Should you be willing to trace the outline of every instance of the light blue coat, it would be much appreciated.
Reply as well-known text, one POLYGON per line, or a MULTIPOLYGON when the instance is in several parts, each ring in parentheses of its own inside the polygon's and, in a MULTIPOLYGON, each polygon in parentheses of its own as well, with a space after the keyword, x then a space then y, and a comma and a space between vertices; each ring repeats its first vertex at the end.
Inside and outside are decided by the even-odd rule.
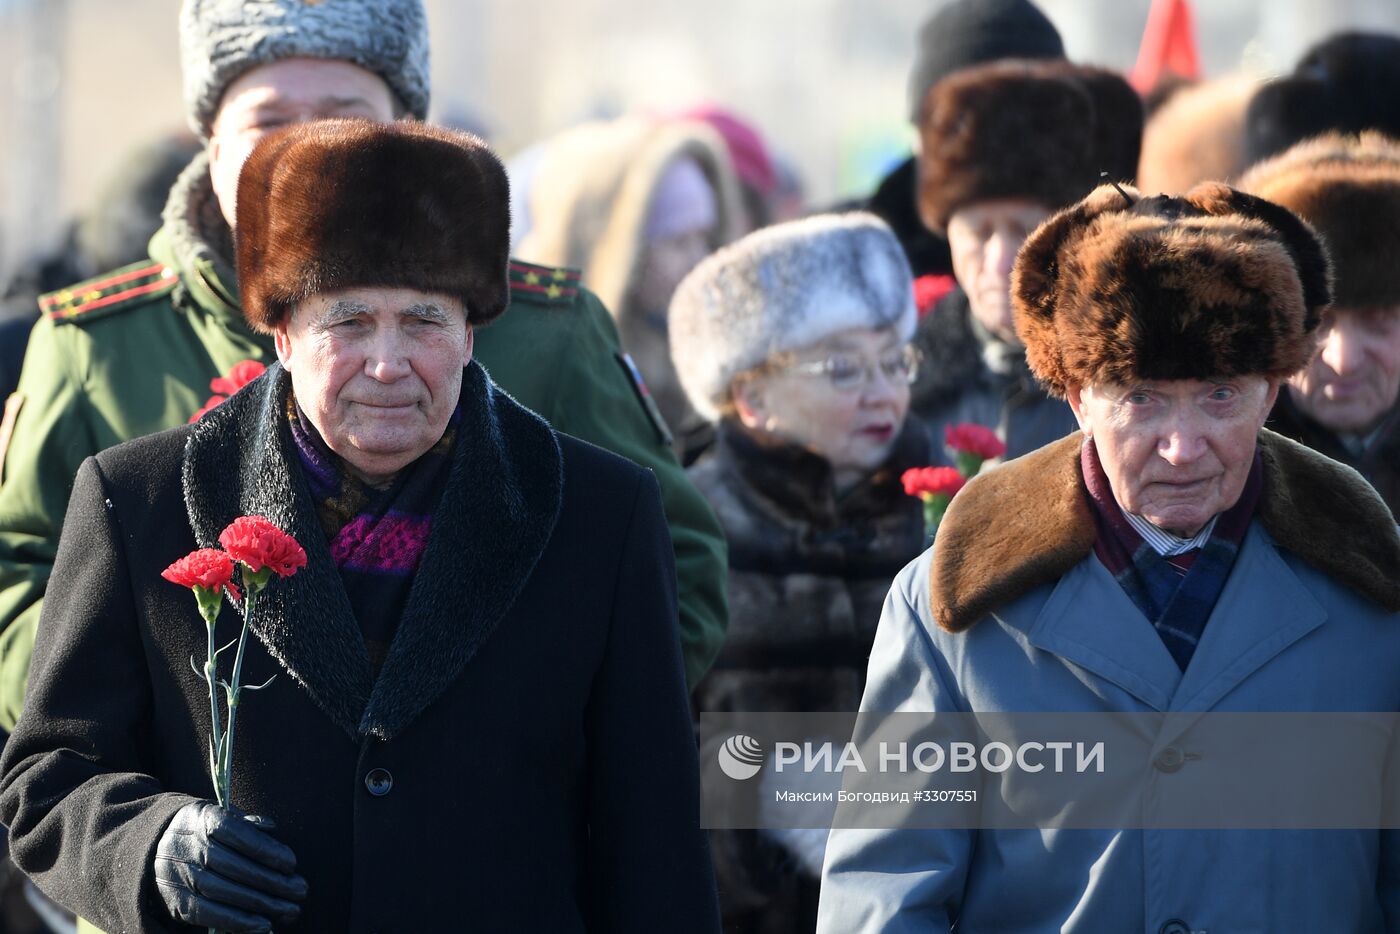
MULTIPOLYGON (((887 599, 871 655, 863 711, 1400 711, 1400 616, 1344 587, 1278 544, 1260 521, 1254 521, 1188 670, 1183 675, 1151 625, 1092 554, 1051 583, 1031 589, 958 634, 934 626, 929 589, 931 551, 902 570, 887 599)), ((835 830, 827 847, 818 930, 824 934, 961 931, 997 934, 1058 934, 1062 932, 1258 934, 1400 931, 1400 831, 835 830)))

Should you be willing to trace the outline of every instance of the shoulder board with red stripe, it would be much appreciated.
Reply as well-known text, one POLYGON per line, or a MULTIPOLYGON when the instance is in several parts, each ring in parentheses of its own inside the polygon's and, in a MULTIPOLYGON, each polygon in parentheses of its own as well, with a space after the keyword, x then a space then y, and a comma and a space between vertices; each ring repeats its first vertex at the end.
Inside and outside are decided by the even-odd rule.
POLYGON ((509 276, 512 298, 526 297, 550 303, 569 304, 577 297, 580 286, 581 271, 533 264, 511 259, 509 266, 509 276))
POLYGON ((103 317, 107 314, 139 304, 143 300, 159 296, 172 289, 178 280, 174 271, 159 263, 147 261, 133 264, 95 278, 40 296, 38 302, 42 312, 57 323, 79 323, 103 317))

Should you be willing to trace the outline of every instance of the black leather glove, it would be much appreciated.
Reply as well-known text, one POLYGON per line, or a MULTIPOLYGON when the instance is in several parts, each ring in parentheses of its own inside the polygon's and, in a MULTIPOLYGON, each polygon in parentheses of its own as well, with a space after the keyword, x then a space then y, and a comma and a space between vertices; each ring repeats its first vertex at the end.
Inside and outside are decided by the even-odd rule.
POLYGON ((241 934, 256 934, 271 931, 273 923, 293 923, 299 915, 298 903, 307 895, 307 882, 295 873, 295 857, 291 850, 264 832, 273 826, 264 818, 234 814, 209 801, 195 801, 178 810, 159 840, 154 859, 155 886, 165 907, 175 920, 200 927, 241 934))

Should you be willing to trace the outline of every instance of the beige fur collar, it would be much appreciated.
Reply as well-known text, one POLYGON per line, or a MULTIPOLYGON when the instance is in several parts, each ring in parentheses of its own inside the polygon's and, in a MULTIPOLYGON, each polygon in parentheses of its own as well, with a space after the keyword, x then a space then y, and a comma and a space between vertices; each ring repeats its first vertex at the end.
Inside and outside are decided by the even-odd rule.
MULTIPOLYGON (((930 600, 938 626, 953 633, 967 629, 994 609, 1062 576, 1091 553, 1096 535, 1094 519, 1083 489, 1079 455, 1083 434, 1076 433, 972 480, 952 503, 939 530, 930 573, 930 600)), ((1264 465, 1265 484, 1257 515, 1277 543, 1346 587, 1361 594, 1392 612, 1400 611, 1400 534, 1385 502, 1356 471, 1266 429, 1258 437, 1264 465)))

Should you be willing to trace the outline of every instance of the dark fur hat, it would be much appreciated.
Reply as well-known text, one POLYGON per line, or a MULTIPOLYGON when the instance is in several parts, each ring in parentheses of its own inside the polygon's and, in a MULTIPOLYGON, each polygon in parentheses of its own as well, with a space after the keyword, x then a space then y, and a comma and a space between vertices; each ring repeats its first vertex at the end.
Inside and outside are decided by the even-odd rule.
POLYGON ((1018 197, 1041 201, 1053 209, 1074 202, 1093 188, 1100 171, 1132 177, 1142 130, 1141 104, 1122 78, 1103 70, 1081 68, 1061 62, 1003 61, 960 71, 943 79, 929 91, 920 130, 922 146, 920 159, 919 202, 921 216, 928 228, 943 233, 953 212, 974 201, 1018 197))
POLYGON ((1303 140, 1331 131, 1354 133, 1375 129, 1400 138, 1400 37, 1375 33, 1349 32, 1330 37, 1306 52, 1292 74, 1263 86, 1250 103, 1246 121, 1245 153, 1248 165, 1280 153, 1303 140))
POLYGON ((1094 104, 1094 160, 1091 167, 1097 180, 1099 173, 1106 172, 1109 180, 1130 182, 1135 179, 1140 157, 1146 116, 1143 100, 1119 73, 1103 68, 1065 63, 1058 66, 1083 83, 1094 104))
POLYGON ((1332 134, 1298 144, 1281 155, 1255 166, 1240 180, 1240 188, 1292 210, 1310 223, 1323 237, 1334 265, 1334 302, 1339 308, 1356 309, 1400 306, 1400 143, 1376 132, 1355 137, 1332 134))
POLYGON ((409 121, 382 124, 361 120, 332 120, 300 124, 268 136, 256 146, 243 167, 238 184, 236 245, 238 283, 245 317, 254 328, 269 332, 296 303, 316 293, 355 287, 400 287, 454 296, 465 304, 471 324, 484 325, 504 311, 508 303, 509 201, 505 170, 484 143, 474 136, 409 121))
POLYGON ((1063 398, 1067 386, 1147 380, 1204 379, 1254 374, 1282 378, 1302 368, 1312 356, 1321 308, 1330 301, 1329 266, 1323 246, 1307 225, 1286 209, 1218 183, 1206 183, 1179 197, 1142 198, 1135 189, 1102 186, 1082 201, 1054 215, 1032 234, 1019 252, 1011 278, 1015 321, 1032 370, 1052 394, 1063 398))

